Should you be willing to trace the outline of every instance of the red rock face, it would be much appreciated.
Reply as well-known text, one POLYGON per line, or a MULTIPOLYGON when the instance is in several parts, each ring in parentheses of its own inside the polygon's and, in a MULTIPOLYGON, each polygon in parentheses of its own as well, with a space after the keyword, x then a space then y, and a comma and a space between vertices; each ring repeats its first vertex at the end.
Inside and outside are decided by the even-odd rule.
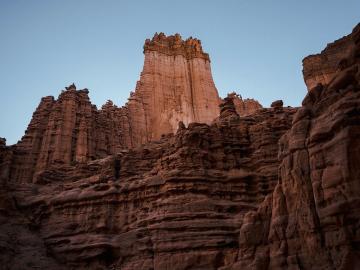
MULTIPOLYGON (((360 160, 360 29, 358 26, 348 38, 350 48, 331 80, 312 89, 305 98, 301 108, 284 108, 281 100, 275 101, 270 109, 263 108, 255 101, 244 101, 233 93, 225 98, 211 124, 179 122, 176 127, 171 126, 172 117, 178 120, 188 115, 186 109, 197 101, 179 103, 170 95, 159 108, 150 104, 152 90, 165 94, 166 76, 155 72, 158 63, 151 60, 154 53, 190 61, 196 59, 206 67, 208 59, 197 40, 182 41, 178 36, 165 37, 161 34, 146 42, 144 49, 151 57, 144 61, 155 62, 155 68, 142 74, 136 90, 125 107, 118 108, 109 101, 99 110, 89 102, 86 89, 77 91, 72 85, 56 99, 49 97, 43 98, 22 140, 16 145, 9 147, 0 138, 0 230, 1 264, 6 269, 165 269, 355 269, 359 263, 359 209, 360 193, 358 164, 360 160), (147 128, 148 123, 177 133, 160 136, 153 127, 147 128), (148 75, 165 82, 158 90, 147 79, 148 75), (139 143, 161 137, 144 145, 139 143)), ((194 111, 205 118, 210 116, 201 106, 215 100, 210 98, 194 111)), ((179 66, 165 57, 156 56, 171 69, 179 66)), ((187 83, 181 83, 181 93, 185 93, 187 83)), ((152 66, 145 63, 144 70, 152 66)))
POLYGON ((82 269, 216 269, 235 260, 238 250, 238 229, 244 214, 250 210, 254 210, 273 189, 276 184, 278 167, 277 152, 277 141, 290 127, 295 109, 276 110, 272 109, 263 109, 248 117, 238 117, 232 99, 228 97, 221 109, 221 115, 212 125, 193 123, 187 128, 182 124, 174 137, 170 135, 158 141, 105 158, 74 166, 61 164, 53 165, 38 175, 37 184, 26 185, 14 195, 19 206, 32 221, 44 243, 56 258, 67 266, 82 269), (27 195, 29 189, 36 189, 33 194, 27 195))
POLYGON ((33 115, 32 120, 25 134, 19 143, 14 146, 14 159, 11 170, 11 180, 24 183, 25 182, 37 181, 37 175, 46 168, 55 164, 65 164, 70 165, 76 163, 82 163, 91 160, 97 159, 117 152, 121 149, 127 148, 132 146, 132 141, 128 113, 126 109, 118 108, 109 102, 103 106, 101 110, 97 110, 95 106, 90 103, 87 89, 77 91, 74 84, 62 92, 56 101, 53 97, 46 97, 41 100, 40 104, 33 115))
POLYGON ((137 83, 135 91, 128 103, 131 116, 135 118, 139 117, 132 107, 143 110, 145 117, 145 129, 134 124, 135 133, 145 130, 147 137, 142 139, 143 142, 159 139, 162 134, 175 133, 178 127, 178 122, 181 121, 187 126, 191 122, 205 123, 210 124, 219 114, 219 109, 220 99, 212 78, 209 56, 202 49, 200 40, 190 38, 184 41, 179 34, 167 37, 162 33, 156 35, 150 40, 146 40, 144 47, 145 60, 143 70, 141 73, 140 79, 137 83))

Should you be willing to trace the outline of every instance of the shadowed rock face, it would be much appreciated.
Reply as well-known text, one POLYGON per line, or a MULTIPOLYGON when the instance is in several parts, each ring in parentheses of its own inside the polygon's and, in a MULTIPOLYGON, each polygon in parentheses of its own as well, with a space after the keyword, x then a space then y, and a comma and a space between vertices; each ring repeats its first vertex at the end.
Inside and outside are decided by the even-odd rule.
POLYGON ((228 98, 220 116, 212 125, 193 123, 187 128, 181 124, 177 134, 163 137, 160 141, 153 142, 140 147, 120 152, 115 155, 78 165, 53 164, 37 175, 37 184, 22 184, 20 189, 15 189, 13 195, 16 199, 18 206, 29 219, 32 225, 56 260, 70 268, 83 269, 183 269, 215 269, 235 260, 238 250, 238 234, 244 214, 255 209, 276 186, 278 166, 277 153, 277 141, 290 127, 293 115, 297 109, 286 109, 279 111, 272 109, 263 109, 248 117, 238 117, 232 99, 228 98))
MULTIPOLYGON (((0 230, 1 264, 6 269, 200 269, 355 269, 359 263, 359 213, 360 109, 360 34, 358 26, 348 38, 351 47, 330 81, 323 85, 319 84, 308 93, 301 108, 283 107, 282 101, 274 102, 272 108, 263 108, 254 101, 248 107, 256 107, 250 115, 239 112, 236 94, 230 94, 224 100, 210 124, 178 121, 175 134, 164 135, 143 145, 138 145, 143 135, 136 136, 132 125, 147 123, 133 115, 134 110, 145 116, 154 114, 154 110, 140 106, 144 89, 133 94, 126 106, 118 108, 109 101, 99 111, 89 102, 86 89, 77 91, 73 84, 56 99, 49 97, 43 98, 22 140, 16 145, 7 147, 4 140, 0 138, 0 230)), ((179 55, 186 61, 196 58, 200 61, 209 61, 208 55, 203 53, 199 41, 191 39, 183 41, 177 35, 168 37, 160 34, 145 43, 144 52, 158 53, 175 58, 179 55)), ((155 127, 160 122, 163 118, 151 118, 155 127)))
POLYGON ((360 144, 360 30, 358 25, 351 35, 347 37, 351 50, 342 61, 343 65, 339 67, 333 77, 325 86, 319 85, 309 92, 303 101, 303 105, 293 117, 292 128, 280 139, 279 160, 280 158, 279 180, 273 193, 265 199, 256 212, 250 212, 245 215, 244 222, 240 229, 238 263, 224 269, 357 269, 360 263, 360 252, 359 248, 360 238, 359 224, 360 220, 360 184, 359 180, 360 144))
POLYGON ((319 54, 309 56, 303 59, 303 70, 304 80, 307 86, 308 90, 310 90, 320 83, 326 86, 343 67, 349 64, 344 60, 348 58, 348 54, 354 51, 354 45, 351 35, 347 35, 340 39, 328 44, 324 50, 319 54))

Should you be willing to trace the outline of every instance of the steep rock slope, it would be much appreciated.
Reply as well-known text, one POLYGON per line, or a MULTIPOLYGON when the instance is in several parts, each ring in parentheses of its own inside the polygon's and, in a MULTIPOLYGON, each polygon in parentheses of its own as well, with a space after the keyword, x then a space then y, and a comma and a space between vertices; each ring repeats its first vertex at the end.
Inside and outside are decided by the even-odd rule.
POLYGON ((36 181, 37 174, 49 166, 55 164, 65 164, 82 163, 91 160, 101 158, 132 146, 132 140, 128 114, 127 110, 115 106, 110 102, 106 103, 100 111, 90 103, 87 89, 77 90, 74 84, 65 89, 56 100, 51 96, 42 98, 22 139, 13 147, 14 151, 13 160, 11 166, 11 181, 22 182, 27 182, 36 181))
POLYGON ((279 181, 272 195, 268 196, 256 212, 248 212, 240 229, 238 263, 223 269, 357 269, 360 263, 360 181, 360 172, 359 167, 360 155, 360 26, 359 24, 348 37, 351 49, 343 59, 339 59, 339 64, 333 77, 326 85, 319 84, 308 93, 303 102, 303 107, 294 115, 292 127, 281 139, 279 157, 281 161, 279 172, 279 181))
POLYGON ((4 138, 0 138, 0 248, 1 252, 0 257, 1 269, 55 269, 62 270, 66 269, 51 256, 42 239, 34 228, 32 222, 18 210, 17 204, 12 193, 16 188, 18 190, 22 188, 18 186, 11 186, 9 179, 11 162, 13 153, 11 147, 6 147, 4 138))

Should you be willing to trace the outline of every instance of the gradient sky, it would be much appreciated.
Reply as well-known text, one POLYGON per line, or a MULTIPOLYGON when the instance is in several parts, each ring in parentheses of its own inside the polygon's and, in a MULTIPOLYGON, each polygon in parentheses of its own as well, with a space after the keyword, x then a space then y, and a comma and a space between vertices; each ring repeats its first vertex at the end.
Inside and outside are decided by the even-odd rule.
POLYGON ((265 107, 277 99, 283 99, 286 105, 299 106, 306 92, 302 76, 302 59, 307 55, 320 52, 328 43, 349 33, 356 24, 360 22, 360 1, 334 0, 262 0, 218 0, 139 1, 135 0, 127 1, 55 0, 33 1, 0 0, 0 137, 7 137, 7 144, 16 143, 22 136, 42 96, 52 95, 57 97, 62 89, 73 82, 80 88, 89 88, 91 101, 99 107, 109 98, 119 105, 123 105, 134 88, 143 66, 143 58, 142 47, 145 39, 153 36, 154 32, 163 32, 168 35, 178 32, 185 38, 192 36, 201 39, 204 50, 210 54, 214 81, 222 98, 229 92, 234 90, 243 96, 258 99, 265 107))

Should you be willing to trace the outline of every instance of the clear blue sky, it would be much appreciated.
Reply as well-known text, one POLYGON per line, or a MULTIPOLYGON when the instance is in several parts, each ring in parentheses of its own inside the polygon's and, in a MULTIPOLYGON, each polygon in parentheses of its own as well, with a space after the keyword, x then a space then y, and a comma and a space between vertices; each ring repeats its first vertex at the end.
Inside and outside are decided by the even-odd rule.
POLYGON ((301 71, 301 60, 307 55, 320 52, 326 44, 349 33, 360 20, 360 0, 353 0, 272 0, 217 0, 139 1, 83 0, 31 0, 0 0, 0 96, 1 100, 0 119, 0 137, 6 137, 8 144, 15 143, 23 134, 42 96, 51 95, 57 97, 61 89, 73 82, 80 88, 89 88, 91 101, 99 107, 109 98, 119 105, 123 105, 134 88, 143 64, 142 47, 145 39, 153 36, 154 32, 163 32, 167 34, 180 33, 184 38, 191 36, 201 39, 204 50, 210 54, 214 80, 221 96, 225 96, 227 92, 235 90, 243 96, 257 99, 266 107, 275 99, 283 99, 285 105, 298 106, 306 93, 301 71))

